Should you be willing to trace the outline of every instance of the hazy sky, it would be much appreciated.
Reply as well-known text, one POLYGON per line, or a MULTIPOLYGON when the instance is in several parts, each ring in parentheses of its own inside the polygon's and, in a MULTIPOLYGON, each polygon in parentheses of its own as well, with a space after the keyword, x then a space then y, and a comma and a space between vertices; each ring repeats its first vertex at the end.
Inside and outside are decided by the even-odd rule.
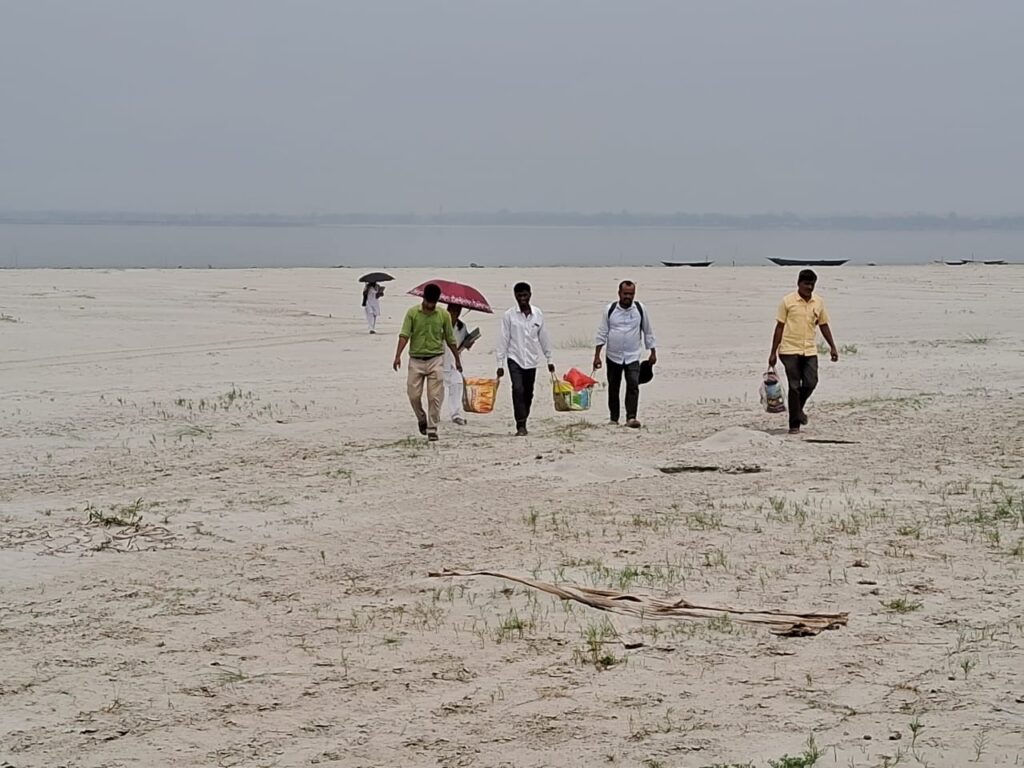
POLYGON ((551 210, 885 212, 1023 212, 1024 204, 1024 0, 745 0, 524 0, 451 2, 367 0, 0 0, 0 208, 134 209, 175 212, 322 211, 551 210))

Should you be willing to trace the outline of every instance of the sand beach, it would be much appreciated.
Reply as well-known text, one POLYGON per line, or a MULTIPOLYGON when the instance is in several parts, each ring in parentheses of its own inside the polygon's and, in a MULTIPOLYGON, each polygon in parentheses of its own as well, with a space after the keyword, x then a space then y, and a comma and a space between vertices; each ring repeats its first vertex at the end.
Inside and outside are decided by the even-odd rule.
MULTIPOLYGON (((645 766, 649 768, 755 765, 818 753, 821 766, 1020 765, 1024 757, 1024 268, 927 266, 821 269, 818 290, 828 304, 841 359, 823 363, 804 434, 787 436, 785 417, 764 413, 757 398, 778 300, 794 286, 796 269, 776 268, 394 269, 376 336, 365 333, 356 269, 0 271, 0 766, 645 766), (609 426, 602 392, 587 413, 554 413, 547 388, 539 387, 529 438, 515 439, 507 387, 494 414, 443 424, 436 445, 421 438, 391 361, 408 289, 435 276, 479 287, 499 312, 512 304, 512 283, 528 280, 550 326, 558 369, 589 369, 595 328, 620 279, 632 278, 659 337, 657 376, 642 389, 639 431, 609 426), (496 572, 746 610, 847 612, 848 624, 813 636, 789 637, 731 618, 655 621, 606 613, 494 577, 430 577, 445 568, 496 572)), ((465 357, 466 375, 493 375, 498 315, 471 314, 483 338, 465 357)))

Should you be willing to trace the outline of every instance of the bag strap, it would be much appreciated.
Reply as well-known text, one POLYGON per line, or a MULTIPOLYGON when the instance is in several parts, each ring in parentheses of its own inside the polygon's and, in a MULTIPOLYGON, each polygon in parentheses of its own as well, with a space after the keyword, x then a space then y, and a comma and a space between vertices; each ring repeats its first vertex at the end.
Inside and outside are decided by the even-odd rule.
MULTIPOLYGON (((634 301, 635 306, 637 307, 640 315, 641 332, 643 333, 644 313, 643 306, 638 301, 634 301)), ((613 302, 609 307, 607 313, 607 318, 610 319, 618 302, 613 302)))

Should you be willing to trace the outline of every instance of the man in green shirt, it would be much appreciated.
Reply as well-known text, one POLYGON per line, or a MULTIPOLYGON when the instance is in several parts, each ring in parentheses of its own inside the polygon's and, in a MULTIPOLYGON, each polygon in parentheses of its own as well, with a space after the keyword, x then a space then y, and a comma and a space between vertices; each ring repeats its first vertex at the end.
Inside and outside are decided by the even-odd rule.
POLYGON ((401 366, 401 355, 408 344, 409 350, 407 393, 413 410, 417 417, 420 434, 425 434, 430 442, 438 439, 437 431, 444 395, 443 364, 444 346, 448 347, 454 356, 456 370, 462 372, 461 360, 449 312, 437 310, 437 303, 441 295, 441 289, 432 283, 424 287, 422 303, 411 308, 406 313, 400 333, 395 357, 393 363, 393 370, 397 371, 401 366), (425 413, 422 402, 424 384, 426 384, 428 407, 425 413))

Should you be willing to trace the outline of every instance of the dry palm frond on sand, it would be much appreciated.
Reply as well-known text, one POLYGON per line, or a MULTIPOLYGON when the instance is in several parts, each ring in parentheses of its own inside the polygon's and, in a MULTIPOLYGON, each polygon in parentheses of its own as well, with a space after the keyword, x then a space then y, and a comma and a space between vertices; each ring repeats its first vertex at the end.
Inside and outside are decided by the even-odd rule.
POLYGON ((486 570, 462 571, 445 569, 441 571, 428 573, 429 577, 452 577, 489 576, 516 582, 556 596, 564 600, 572 600, 596 609, 646 619, 709 619, 726 617, 741 623, 756 625, 766 625, 773 634, 788 636, 814 636, 825 630, 836 629, 848 623, 848 613, 794 613, 766 610, 745 610, 727 607, 703 606, 692 603, 683 598, 666 598, 565 584, 560 585, 486 570))

